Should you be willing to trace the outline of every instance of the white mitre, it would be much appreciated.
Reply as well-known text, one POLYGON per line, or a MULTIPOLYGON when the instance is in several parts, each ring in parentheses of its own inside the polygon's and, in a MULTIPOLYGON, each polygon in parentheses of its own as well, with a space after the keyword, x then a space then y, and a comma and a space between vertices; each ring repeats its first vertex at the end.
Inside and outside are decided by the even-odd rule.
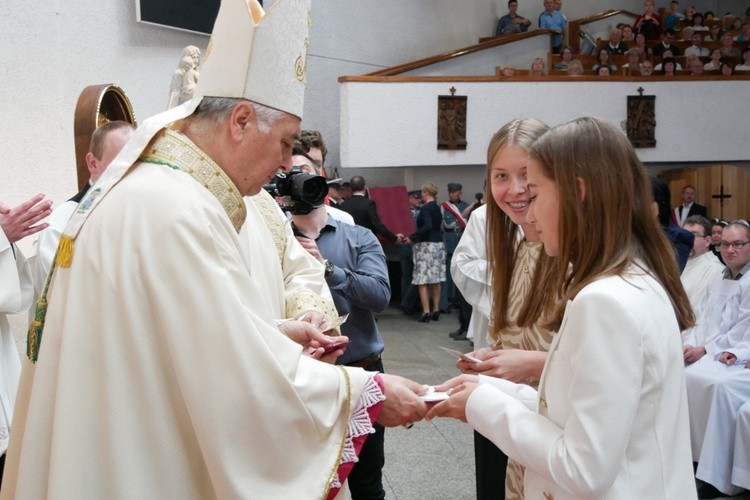
POLYGON ((212 96, 244 98, 292 114, 302 119, 307 60, 308 36, 310 21, 310 0, 279 0, 265 13, 256 0, 223 0, 208 49, 194 97, 212 96))
POLYGON ((265 13, 257 0, 222 0, 193 99, 181 105, 151 117, 144 121, 107 169, 89 191, 70 220, 61 238, 56 266, 69 267, 72 257, 74 240, 88 216, 112 188, 132 168, 155 135, 165 127, 192 114, 198 106, 203 97, 220 97, 245 98, 302 118, 310 18, 310 0, 278 0, 265 13))

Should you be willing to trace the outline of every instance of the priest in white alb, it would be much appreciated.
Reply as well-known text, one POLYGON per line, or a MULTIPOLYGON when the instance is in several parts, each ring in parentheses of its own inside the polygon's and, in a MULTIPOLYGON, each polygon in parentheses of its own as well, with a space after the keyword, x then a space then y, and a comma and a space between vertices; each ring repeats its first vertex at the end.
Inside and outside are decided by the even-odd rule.
POLYGON ((703 216, 696 215, 687 218, 682 227, 696 236, 685 267, 680 276, 681 281, 689 298, 694 311, 697 311, 707 288, 709 282, 722 273, 724 267, 714 253, 710 251, 712 228, 711 222, 703 216))
POLYGON ((191 101, 145 121, 81 203, 62 236, 50 285, 41 299, 28 337, 29 360, 24 363, 1 499, 82 498, 209 498, 323 499, 335 496, 375 420, 385 425, 399 425, 423 418, 427 405, 415 395, 424 387, 399 377, 334 366, 304 355, 302 350, 333 343, 310 323, 291 321, 273 327, 283 306, 284 283, 264 265, 281 259, 277 245, 250 244, 241 231, 266 230, 257 210, 248 210, 242 196, 255 196, 281 166, 290 163, 292 144, 301 127, 309 13, 309 0, 280 0, 265 14, 256 0, 223 0, 195 97, 191 101))

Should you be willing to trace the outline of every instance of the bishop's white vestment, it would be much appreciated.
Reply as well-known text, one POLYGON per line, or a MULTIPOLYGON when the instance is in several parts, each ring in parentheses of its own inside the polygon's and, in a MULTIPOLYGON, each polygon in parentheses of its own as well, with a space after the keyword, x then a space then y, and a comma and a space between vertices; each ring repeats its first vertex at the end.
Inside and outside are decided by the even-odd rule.
POLYGON ((227 176, 181 133, 165 132, 144 151, 140 161, 105 195, 94 185, 77 210, 95 206, 78 233, 70 266, 56 268, 50 290, 46 323, 36 365, 25 360, 1 498, 176 498, 185 499, 238 498, 289 499, 325 498, 335 484, 338 465, 352 455, 350 438, 372 428, 366 410, 382 399, 374 379, 361 369, 339 368, 301 355, 302 348, 269 324, 277 315, 285 290, 270 262, 279 263, 279 252, 253 240, 252 231, 264 232, 264 223, 253 210, 247 210, 249 239, 239 233, 247 207, 227 176), (247 251, 262 250, 262 258, 247 251))

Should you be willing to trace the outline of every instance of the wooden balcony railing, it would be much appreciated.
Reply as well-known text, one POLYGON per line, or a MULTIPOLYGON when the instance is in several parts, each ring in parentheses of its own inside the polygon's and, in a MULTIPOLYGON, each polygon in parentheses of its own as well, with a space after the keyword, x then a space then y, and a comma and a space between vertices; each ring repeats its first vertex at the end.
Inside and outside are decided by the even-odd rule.
POLYGON ((545 36, 549 38, 551 43, 551 32, 547 29, 539 29, 522 33, 499 37, 490 37, 482 39, 479 44, 434 56, 366 74, 365 76, 394 76, 409 71, 437 63, 454 59, 469 54, 526 39, 538 36, 545 36))

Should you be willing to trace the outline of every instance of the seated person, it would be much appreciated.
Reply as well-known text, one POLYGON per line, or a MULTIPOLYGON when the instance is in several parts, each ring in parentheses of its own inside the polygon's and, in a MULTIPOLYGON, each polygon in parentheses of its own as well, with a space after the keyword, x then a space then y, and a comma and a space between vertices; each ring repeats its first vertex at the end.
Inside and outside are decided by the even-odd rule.
POLYGON ((728 222, 719 218, 715 218, 710 220, 712 224, 711 235, 711 239, 710 250, 719 260, 724 266, 725 264, 721 255, 720 248, 721 237, 723 230, 728 224, 728 222))
POLYGON ((596 71, 597 76, 607 76, 607 77, 611 75, 610 67, 606 66, 600 66, 596 71))
POLYGON ((641 52, 641 53, 645 55, 645 58, 650 58, 653 54, 652 50, 648 44, 646 39, 643 34, 637 34, 635 37, 634 48, 638 48, 641 52))
POLYGON ((622 34, 622 41, 625 42, 630 42, 634 41, 635 35, 633 31, 631 26, 627 25, 626 25, 621 28, 622 34))
POLYGON ((654 67, 654 70, 658 71, 662 69, 663 62, 667 59, 671 59, 675 66, 674 70, 683 70, 682 66, 674 60, 674 55, 671 50, 666 50, 662 55, 661 62, 654 67))
POLYGON ((725 364, 743 363, 749 355, 746 351, 750 346, 742 343, 750 341, 744 337, 750 333, 750 278, 745 277, 750 271, 750 229, 745 221, 734 221, 724 228, 721 238, 721 253, 726 266, 722 274, 712 279, 707 286, 706 292, 696 312, 696 325, 683 333, 683 345, 685 364, 692 364, 705 357, 709 360, 718 360, 725 364))
POLYGON ((750 42, 750 21, 747 20, 741 23, 741 33, 736 39, 736 41, 741 42, 746 42, 744 43, 750 42))
POLYGON ((693 28, 688 26, 680 30, 679 36, 679 40, 689 42, 691 39, 692 35, 694 32, 693 28))
POLYGON ((610 54, 615 55, 623 55, 628 50, 628 46, 622 41, 622 31, 616 28, 611 31, 610 35, 610 39, 607 45, 603 46, 610 54))
POLYGON ((568 64, 567 73, 568 76, 579 76, 583 75, 583 67, 582 63, 578 60, 573 60, 568 64))
MULTIPOLYGON (((734 221, 725 227, 721 236, 721 252, 727 265, 721 277, 711 279, 697 312, 695 326, 684 333, 686 363, 692 363, 685 369, 690 417, 690 428, 693 459, 697 463, 696 478, 728 495, 739 493, 739 486, 734 482, 732 473, 734 456, 732 449, 735 442, 735 423, 740 407, 750 400, 750 371, 745 367, 750 365, 750 280, 746 276, 750 270, 750 228, 745 221, 734 221)), ((701 491, 711 489, 702 484, 699 489, 700 498, 714 498, 718 494, 704 495, 701 491)))
POLYGON ((694 215, 684 219, 683 228, 695 236, 693 247, 690 252, 686 266, 680 278, 694 311, 697 311, 704 295, 709 282, 715 277, 722 274, 724 266, 710 250, 712 238, 712 223, 706 218, 699 215, 694 215))
POLYGON ((708 27, 704 25, 703 21, 704 17, 700 12, 696 12, 693 17, 692 22, 690 26, 694 31, 708 31, 708 27))
POLYGON ((667 58, 663 59, 661 63, 657 66, 661 71, 664 76, 675 76, 676 68, 679 65, 672 56, 667 58))
POLYGON ((677 56, 681 55, 679 47, 674 46, 673 43, 676 37, 675 31, 672 29, 667 29, 662 36, 662 40, 652 48, 652 54, 658 57, 662 57, 663 52, 666 50, 672 50, 673 55, 677 56))
POLYGON ((640 64, 642 52, 637 48, 635 47, 628 50, 626 54, 628 58, 628 62, 622 68, 628 68, 631 72, 636 71, 640 71, 640 64))
POLYGON ((720 24, 715 22, 710 25, 709 29, 709 33, 704 39, 704 41, 711 41, 716 42, 721 41, 722 32, 720 24))
POLYGON ((531 65, 529 74, 532 76, 544 76, 547 74, 545 65, 544 61, 540 58, 535 58, 531 65))
POLYGON ((722 59, 720 66, 720 74, 723 76, 731 76, 735 74, 734 70, 734 66, 731 59, 722 59))
POLYGON ((722 55, 720 49, 716 48, 711 51, 710 56, 711 60, 704 65, 704 70, 709 71, 720 71, 720 63, 722 55))
POLYGON ((516 69, 514 64, 512 63, 507 63, 503 68, 502 72, 502 76, 507 77, 514 77, 515 75, 516 69))
POLYGON ((645 60, 641 65, 641 76, 652 76, 654 71, 654 67, 652 62, 649 60, 645 60))
POLYGON ((733 46, 734 39, 731 33, 726 32, 722 37, 722 44, 723 44, 721 48, 723 57, 741 58, 741 52, 739 48, 733 46))
POLYGON ((743 63, 739 65, 738 65, 733 69, 736 71, 750 71, 750 48, 749 48, 744 51, 743 56, 743 63))
POLYGON ((499 36, 524 32, 526 32, 531 23, 531 21, 517 14, 518 4, 517 0, 509 0, 508 5, 509 13, 503 16, 498 20, 495 31, 495 36, 499 36))
POLYGON ((703 75, 704 69, 704 64, 698 58, 693 55, 693 57, 688 59, 687 65, 691 76, 699 76, 703 75))
POLYGON ((691 43, 692 45, 685 50, 685 55, 687 56, 692 54, 698 57, 709 57, 709 50, 702 45, 703 41, 703 37, 700 33, 694 32, 691 38, 691 43))
POLYGON ((598 69, 603 66, 608 67, 611 73, 617 70, 617 66, 611 63, 610 58, 610 52, 604 47, 599 50, 597 57, 597 63, 592 67, 593 71, 598 72, 598 69))
POLYGON ((566 45, 563 48, 561 52, 561 61, 553 66, 553 69, 563 69, 567 71, 569 63, 573 60, 574 52, 571 47, 566 45))

